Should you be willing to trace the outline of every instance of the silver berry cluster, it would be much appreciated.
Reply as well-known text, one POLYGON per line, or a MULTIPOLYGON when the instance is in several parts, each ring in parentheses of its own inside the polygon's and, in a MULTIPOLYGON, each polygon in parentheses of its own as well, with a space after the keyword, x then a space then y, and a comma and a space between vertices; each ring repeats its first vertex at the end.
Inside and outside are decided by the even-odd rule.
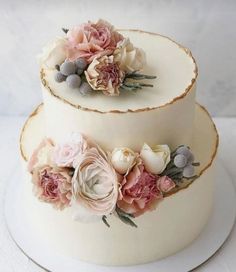
POLYGON ((182 178, 185 178, 190 179, 194 177, 194 166, 198 166, 200 164, 194 162, 194 156, 189 147, 185 145, 181 145, 183 146, 179 146, 176 150, 171 153, 171 160, 162 174, 162 175, 166 175, 173 179, 176 183, 181 182, 182 178))
POLYGON ((83 58, 79 58, 73 62, 65 60, 60 66, 58 64, 56 67, 57 71, 55 75, 55 81, 59 83, 66 81, 67 85, 72 89, 79 88, 79 90, 82 95, 86 95, 91 93, 93 91, 89 84, 85 81, 83 81, 83 77, 84 71, 87 67, 87 61, 83 58))

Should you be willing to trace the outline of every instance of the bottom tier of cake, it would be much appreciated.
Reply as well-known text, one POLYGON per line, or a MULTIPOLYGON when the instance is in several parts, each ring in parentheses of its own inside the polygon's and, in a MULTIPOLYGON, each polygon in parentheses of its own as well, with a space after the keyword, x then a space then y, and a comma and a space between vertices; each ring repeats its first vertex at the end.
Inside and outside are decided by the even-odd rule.
POLYGON ((27 121, 22 132, 21 139, 21 151, 25 177, 24 190, 25 194, 22 198, 25 203, 25 209, 30 223, 31 223, 36 235, 47 241, 44 247, 49 247, 57 253, 90 262, 105 265, 128 265, 145 263, 166 257, 182 249, 191 243, 200 233, 209 218, 213 202, 214 178, 214 162, 218 144, 218 136, 215 126, 206 110, 196 103, 194 139, 191 147, 194 152, 197 161, 201 162, 200 166, 197 170, 198 178, 188 186, 167 197, 160 203, 155 211, 148 212, 134 220, 139 228, 133 228, 122 223, 114 216, 109 217, 110 229, 103 222, 83 223, 76 222, 72 220, 70 208, 60 212, 55 210, 50 206, 37 200, 32 192, 31 176, 26 172, 26 164, 32 152, 44 136, 44 126, 43 105, 39 106, 27 121))

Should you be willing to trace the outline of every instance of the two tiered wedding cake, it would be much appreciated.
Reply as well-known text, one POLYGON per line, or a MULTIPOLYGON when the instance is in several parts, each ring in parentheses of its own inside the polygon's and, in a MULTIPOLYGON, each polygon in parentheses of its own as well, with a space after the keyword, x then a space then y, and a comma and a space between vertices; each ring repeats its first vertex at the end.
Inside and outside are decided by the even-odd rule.
POLYGON ((100 20, 96 23, 86 23, 69 29, 64 29, 64 37, 56 39, 45 48, 40 58, 40 72, 42 85, 43 101, 27 120, 22 131, 20 142, 21 154, 25 169, 25 205, 28 218, 38 236, 45 240, 45 244, 57 253, 94 263, 106 265, 125 265, 145 263, 168 256, 182 249, 192 242, 200 233, 207 221, 212 208, 214 181, 214 161, 218 144, 218 137, 216 129, 207 111, 195 101, 197 66, 189 50, 166 37, 157 34, 134 30, 117 31, 107 22, 100 20))

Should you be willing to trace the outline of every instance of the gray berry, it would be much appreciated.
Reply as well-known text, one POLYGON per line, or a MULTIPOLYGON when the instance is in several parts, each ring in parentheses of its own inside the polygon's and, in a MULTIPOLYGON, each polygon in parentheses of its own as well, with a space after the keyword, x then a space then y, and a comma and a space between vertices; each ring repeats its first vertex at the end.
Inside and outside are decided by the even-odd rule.
POLYGON ((60 83, 66 80, 66 76, 61 73, 62 72, 57 72, 54 77, 56 82, 60 83))
POLYGON ((66 82, 71 89, 72 87, 72 89, 80 87, 81 81, 81 79, 79 75, 73 74, 71 75, 70 75, 66 78, 66 82))
POLYGON ((193 176, 194 174, 194 167, 192 165, 188 165, 184 168, 183 172, 183 176, 187 178, 189 178, 193 176))
POLYGON ((93 91, 93 90, 90 85, 86 82, 83 82, 80 87, 79 90, 82 95, 87 95, 92 93, 93 91))
POLYGON ((62 63, 60 67, 60 71, 63 75, 67 76, 73 74, 75 74, 76 71, 76 67, 74 63, 72 62, 67 61, 63 63, 62 63))
POLYGON ((77 71, 77 73, 79 76, 83 74, 82 73, 85 71, 82 69, 78 68, 77 71))
POLYGON ((183 154, 180 154, 176 155, 174 159, 174 163, 176 167, 181 168, 186 166, 188 160, 187 160, 186 156, 182 155, 183 154))
POLYGON ((182 154, 183 155, 188 159, 191 153, 188 147, 186 146, 180 146, 176 151, 177 154, 182 154))
POLYGON ((192 152, 190 152, 187 163, 190 164, 192 164, 194 161, 194 156, 192 152))
POLYGON ((78 58, 75 62, 75 63, 77 67, 78 68, 84 70, 85 70, 85 69, 87 66, 87 61, 83 58, 78 58))

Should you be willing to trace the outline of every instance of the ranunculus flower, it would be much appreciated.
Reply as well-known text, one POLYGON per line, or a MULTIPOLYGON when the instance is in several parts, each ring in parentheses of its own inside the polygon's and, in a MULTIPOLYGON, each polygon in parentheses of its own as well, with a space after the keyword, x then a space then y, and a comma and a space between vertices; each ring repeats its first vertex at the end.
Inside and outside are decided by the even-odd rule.
POLYGON ((41 165, 50 164, 51 160, 51 156, 53 149, 53 143, 51 139, 46 138, 42 140, 42 141, 39 145, 34 151, 30 158, 28 165, 28 171, 31 172, 32 172, 34 168, 39 166, 41 165))
POLYGON ((119 88, 121 85, 123 81, 125 75, 123 71, 121 70, 119 66, 114 60, 113 56, 102 56, 104 57, 94 59, 93 61, 88 67, 87 71, 85 71, 86 78, 92 89, 99 91, 101 91, 106 95, 111 96, 115 96, 119 95, 119 88))
MULTIPOLYGON (((73 198, 76 205, 80 205, 84 208, 81 215, 80 213, 80 209, 77 210, 78 215, 74 214, 74 218, 79 218, 79 220, 83 220, 83 215, 85 211, 93 216, 98 216, 99 219, 104 215, 108 215, 114 211, 116 204, 118 196, 118 181, 117 175, 114 169, 103 151, 99 150, 93 146, 91 149, 86 150, 78 165, 76 169, 72 180, 73 192, 73 198)), ((85 220, 88 221, 87 215, 85 220)))
POLYGON ((119 42, 115 51, 114 52, 114 60, 119 63, 121 69, 126 72, 131 72, 138 71, 142 69, 146 63, 146 58, 145 53, 142 49, 134 47, 132 43, 130 42, 129 38, 125 38, 125 39, 119 42))
POLYGON ((169 145, 157 145, 152 148, 145 143, 142 148, 140 155, 144 163, 145 167, 147 171, 152 173, 153 174, 159 174, 163 172, 167 165, 170 161, 170 150, 168 146, 169 145))
POLYGON ((50 69, 54 69, 55 67, 55 65, 59 65, 64 62, 64 61, 66 58, 66 50, 65 52, 66 39, 64 38, 58 38, 48 44, 44 47, 43 48, 43 52, 38 56, 39 62, 41 66, 44 65, 48 68, 50 69))
POLYGON ((176 186, 173 180, 167 176, 159 176, 157 180, 157 184, 160 190, 164 193, 166 193, 172 190, 176 186))
POLYGON ((69 206, 71 198, 71 177, 68 169, 62 168, 52 167, 48 165, 44 165, 34 169, 32 178, 33 184, 33 189, 34 193, 38 199, 44 202, 52 204, 54 208, 59 209, 63 209, 68 206, 69 206))
POLYGON ((93 23, 89 22, 73 28, 68 31, 67 36, 68 40, 66 46, 66 52, 68 60, 73 61, 79 58, 85 58, 89 64, 96 57, 100 57, 106 55, 112 54, 116 46, 119 41, 123 40, 123 36, 113 29, 115 28, 107 22, 103 20, 99 20, 97 23, 93 23))
POLYGON ((75 168, 80 156, 82 156, 82 155, 88 147, 87 142, 80 133, 73 133, 70 138, 67 139, 64 143, 56 144, 55 148, 53 152, 53 156, 52 157, 55 164, 60 167, 73 167, 75 168))
POLYGON ((158 201, 162 199, 162 194, 157 185, 157 177, 154 175, 146 171, 143 164, 141 160, 132 168, 128 175, 126 175, 121 183, 119 200, 118 200, 117 204, 122 210, 135 216, 138 216, 149 210, 153 210, 157 205, 158 201))
POLYGON ((135 152, 128 148, 122 147, 124 148, 115 148, 112 152, 111 156, 111 160, 112 164, 116 171, 120 174, 125 174, 134 166, 137 156, 135 153, 135 152))

